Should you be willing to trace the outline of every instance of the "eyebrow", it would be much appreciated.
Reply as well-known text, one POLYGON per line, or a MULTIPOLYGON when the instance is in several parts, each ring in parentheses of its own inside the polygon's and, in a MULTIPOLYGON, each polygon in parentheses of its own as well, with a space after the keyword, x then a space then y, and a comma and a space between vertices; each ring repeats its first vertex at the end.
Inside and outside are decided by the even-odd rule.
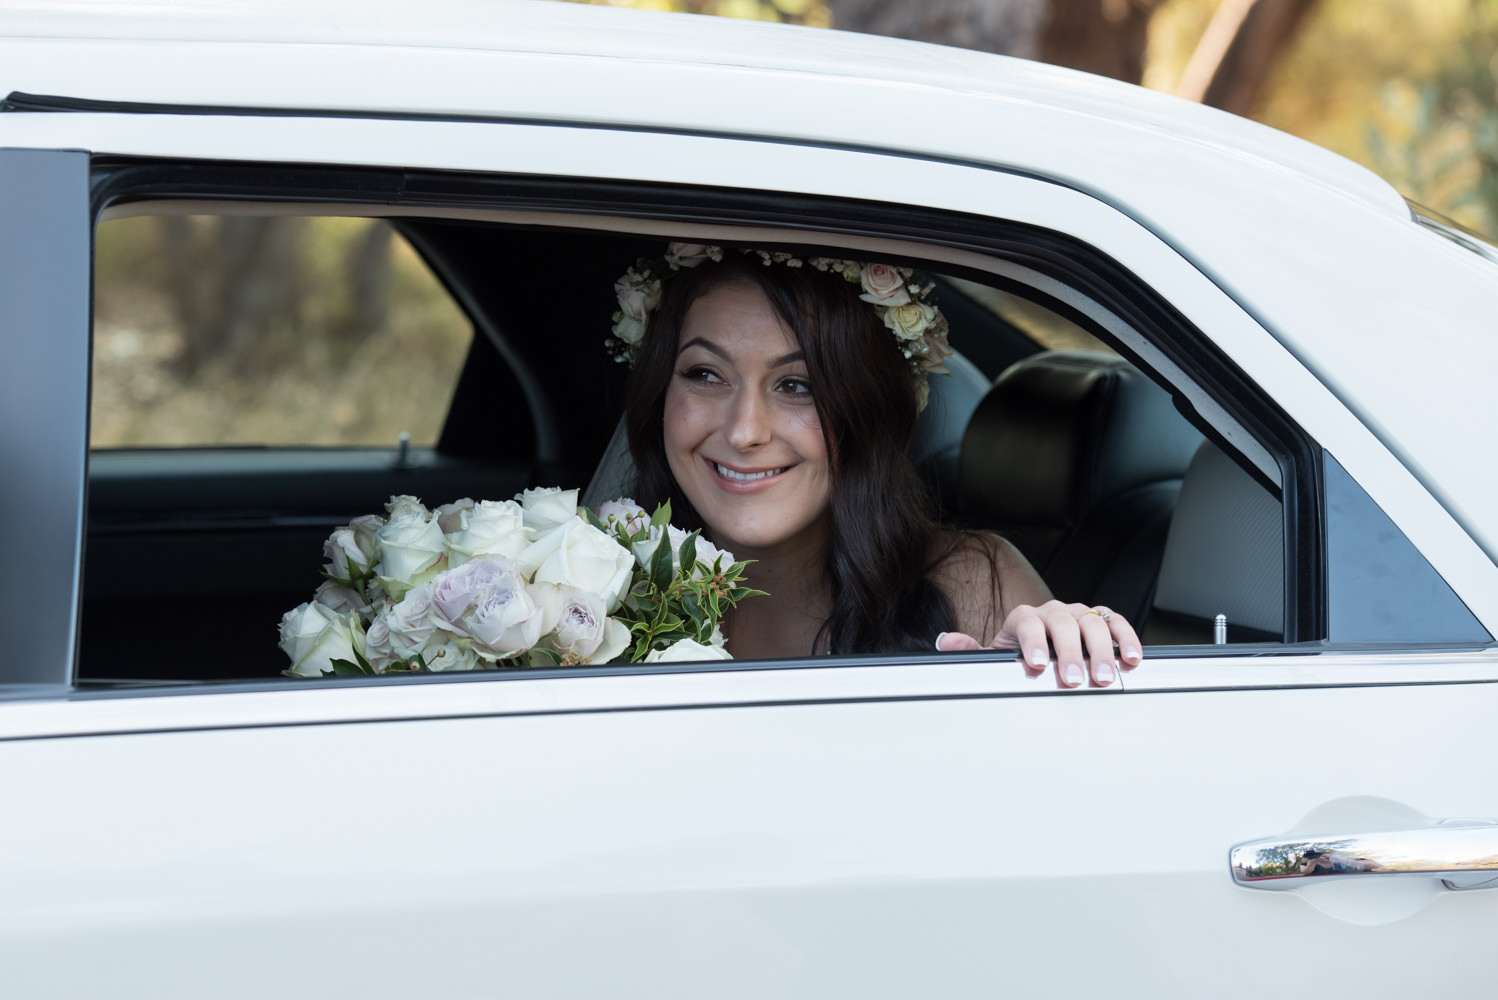
MULTIPOLYGON (((700 346, 727 361, 732 362, 732 357, 722 348, 712 342, 701 337, 695 337, 682 345, 678 352, 678 357, 692 346, 700 346)), ((770 360, 768 367, 773 369, 796 362, 804 360, 804 352, 799 349, 770 360)))

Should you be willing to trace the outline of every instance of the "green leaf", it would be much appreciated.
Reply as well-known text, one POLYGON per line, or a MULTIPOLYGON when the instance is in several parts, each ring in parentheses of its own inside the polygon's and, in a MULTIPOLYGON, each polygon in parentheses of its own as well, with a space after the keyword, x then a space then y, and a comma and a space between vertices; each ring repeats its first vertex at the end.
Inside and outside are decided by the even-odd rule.
POLYGON ((696 565, 696 551, 699 532, 695 530, 687 534, 679 549, 679 563, 683 577, 690 579, 693 575, 696 565))
POLYGON ((673 573, 672 548, 667 537, 663 535, 652 556, 649 571, 649 578, 652 585, 662 592, 668 588, 671 582, 673 573))
POLYGON ((682 596, 682 603, 683 607, 687 614, 694 622, 700 626, 704 618, 703 610, 699 596, 689 593, 682 596))
POLYGON ((371 674, 375 674, 374 670, 365 657, 361 654, 357 648, 352 648, 355 660, 358 666, 362 669, 364 673, 371 674))
POLYGON ((608 529, 591 508, 584 506, 579 508, 585 516, 586 521, 592 526, 607 533, 608 529))
POLYGON ((658 506, 652 516, 650 523, 652 527, 664 527, 670 524, 671 516, 671 508, 670 501, 668 500, 658 506))
MULTIPOLYGON (((360 664, 339 658, 329 660, 332 667, 332 675, 339 676, 366 676, 374 671, 363 668, 360 664)), ((324 676, 328 676, 328 672, 324 670, 324 676)))

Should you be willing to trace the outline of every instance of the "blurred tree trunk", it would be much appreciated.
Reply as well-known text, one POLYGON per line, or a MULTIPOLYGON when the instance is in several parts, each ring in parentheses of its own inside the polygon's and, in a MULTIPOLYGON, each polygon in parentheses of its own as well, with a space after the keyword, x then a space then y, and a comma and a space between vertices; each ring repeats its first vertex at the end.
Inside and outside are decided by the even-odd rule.
MULTIPOLYGON (((836 28, 903 37, 1033 59, 1137 83, 1142 79, 1149 21, 1164 0, 827 0, 836 28)), ((1222 0, 1193 57, 1177 93, 1245 116, 1251 112, 1275 62, 1317 0, 1222 0)))
POLYGON ((352 246, 348 262, 349 284, 351 291, 351 306, 346 332, 357 337, 363 337, 384 329, 389 321, 389 302, 390 254, 394 231, 388 222, 376 220, 352 246))
POLYGON ((1163 0, 828 0, 835 28, 909 38, 1039 60, 1133 82, 1141 80, 1149 17, 1163 0))
POLYGON ((183 335, 183 349, 176 362, 181 371, 192 373, 212 359, 232 365, 251 363, 263 355, 262 341, 273 326, 296 327, 304 291, 301 280, 300 241, 304 220, 297 218, 242 217, 232 216, 203 220, 182 216, 162 216, 160 220, 167 288, 183 335))
POLYGON ((1317 4, 1319 0, 1223 0, 1193 54, 1177 88, 1177 95, 1245 116, 1251 115, 1275 62, 1288 46, 1305 17, 1317 4))

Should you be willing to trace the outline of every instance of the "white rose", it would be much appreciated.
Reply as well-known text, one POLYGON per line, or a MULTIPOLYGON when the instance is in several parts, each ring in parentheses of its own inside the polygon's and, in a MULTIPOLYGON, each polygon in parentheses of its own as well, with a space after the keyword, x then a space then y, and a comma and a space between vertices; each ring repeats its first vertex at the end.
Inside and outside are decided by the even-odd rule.
POLYGON ((437 636, 440 641, 429 644, 424 653, 424 661, 428 669, 434 672, 447 672, 476 670, 485 667, 485 662, 474 649, 471 644, 445 631, 438 631, 437 636))
POLYGON ((334 530, 324 544, 323 554, 328 560, 323 569, 332 579, 348 581, 369 574, 374 558, 373 536, 369 537, 369 548, 361 546, 358 535, 352 526, 345 526, 334 530))
POLYGON ((627 626, 605 613, 603 600, 597 593, 564 586, 560 588, 560 611, 554 633, 544 642, 547 647, 564 655, 569 654, 582 663, 607 663, 622 652, 629 645, 630 633, 627 626))
POLYGON ((612 332, 617 339, 628 345, 634 346, 640 343, 646 331, 646 325, 643 321, 627 316, 622 313, 616 313, 612 332))
POLYGON ((410 587, 422 581, 424 574, 430 575, 446 552, 446 539, 432 514, 421 506, 394 505, 394 501, 410 498, 393 498, 391 519, 375 533, 381 556, 376 572, 392 600, 399 600, 410 587))
MULTIPOLYGON (((674 572, 681 574, 680 555, 681 546, 689 533, 673 525, 667 525, 664 531, 659 527, 652 527, 648 538, 632 544, 631 549, 637 563, 642 568, 648 570, 652 558, 663 537, 669 538, 674 572)), ((708 541, 699 534, 696 541, 695 561, 710 568, 716 559, 723 556, 725 565, 732 562, 731 556, 708 541)), ((700 568, 694 566, 691 574, 695 578, 701 578, 704 574, 700 568)))
POLYGON ((892 330, 900 339, 910 341, 918 339, 936 317, 935 307, 921 303, 912 302, 904 305, 893 306, 885 310, 883 318, 885 325, 892 330))
POLYGON ((475 502, 470 498, 463 498, 440 506, 434 511, 435 517, 442 531, 447 535, 461 527, 461 515, 466 511, 472 510, 475 506, 475 502))
POLYGON ((578 490, 562 490, 556 487, 529 489, 518 496, 523 508, 523 518, 525 525, 538 530, 576 518, 578 509, 578 490))
POLYGON ((612 537, 575 517, 542 533, 516 560, 521 571, 536 582, 566 585, 598 594, 604 599, 606 614, 618 609, 633 579, 634 560, 629 552, 612 537))
POLYGON ((280 627, 279 647, 292 659, 291 673, 298 676, 316 678, 333 669, 331 660, 338 659, 356 663, 354 651, 355 627, 350 618, 339 614, 323 604, 313 602, 303 604, 284 615, 280 627))
POLYGON ((874 263, 863 267, 860 280, 863 292, 859 297, 863 300, 877 305, 894 306, 909 304, 911 299, 906 287, 906 277, 898 269, 882 263, 874 263))
POLYGON ((355 612, 364 607, 364 601, 355 590, 337 583, 332 580, 325 580, 314 592, 314 602, 321 604, 338 614, 347 614, 355 612))
POLYGON ((512 500, 506 501, 485 501, 457 512, 455 527, 447 529, 447 541, 451 554, 449 565, 454 567, 469 559, 481 555, 492 555, 514 559, 529 543, 534 532, 524 524, 523 508, 512 500))
POLYGON ((724 648, 714 645, 705 646, 689 638, 680 640, 663 650, 653 650, 648 653, 644 662, 682 662, 724 660, 732 659, 731 655, 724 648))
POLYGON ((668 265, 675 269, 695 267, 706 260, 721 261, 723 252, 720 246, 678 242, 671 242, 668 247, 664 257, 668 265))
POLYGON ((615 282, 615 289, 619 304, 624 316, 644 323, 652 312, 659 306, 663 291, 661 281, 647 272, 632 267, 615 282))

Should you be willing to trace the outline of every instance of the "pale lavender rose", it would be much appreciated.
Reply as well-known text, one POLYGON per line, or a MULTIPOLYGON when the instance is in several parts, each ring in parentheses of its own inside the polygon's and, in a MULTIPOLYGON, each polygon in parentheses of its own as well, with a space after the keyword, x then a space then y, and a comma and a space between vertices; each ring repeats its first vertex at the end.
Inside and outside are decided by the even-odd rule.
POLYGON ((684 662, 718 660, 731 660, 731 656, 723 647, 716 645, 703 645, 685 637, 662 650, 651 650, 646 656, 644 662, 684 662))
POLYGON ((606 614, 602 598, 598 594, 562 585, 559 589, 560 605, 555 631, 543 641, 546 647, 578 663, 608 663, 629 645, 630 633, 627 626, 606 614))
POLYGON ((668 246, 665 256, 666 263, 674 269, 689 268, 695 267, 707 260, 722 261, 723 249, 717 246, 682 242, 672 242, 668 246))
POLYGON ((336 659, 356 662, 354 652, 356 636, 363 631, 356 618, 339 614, 323 604, 311 602, 302 604, 284 615, 280 627, 279 646, 293 662, 288 672, 296 676, 317 678, 333 670, 332 661, 336 659))
POLYGON ((470 498, 463 498, 440 506, 434 512, 438 523, 441 529, 446 535, 460 529, 462 516, 465 511, 471 511, 475 506, 475 501, 470 498))
POLYGON ((906 305, 912 301, 906 286, 907 277, 900 269, 881 263, 872 263, 863 267, 860 280, 863 293, 858 297, 864 301, 883 306, 895 306, 906 305))
POLYGON ((431 598, 433 613, 438 625, 460 637, 473 639, 472 649, 478 656, 490 661, 516 656, 534 646, 546 629, 546 611, 530 596, 524 579, 511 561, 484 556, 442 573, 431 584, 431 598))
POLYGON ((613 613, 622 601, 632 581, 634 564, 631 554, 612 537, 575 517, 544 532, 516 559, 521 572, 538 583, 552 583, 571 586, 599 594, 604 600, 607 613, 613 613))
POLYGON ((513 501, 486 501, 457 512, 455 528, 447 529, 447 541, 450 551, 449 566, 455 567, 470 559, 483 555, 513 558, 519 555, 529 543, 535 531, 525 525, 522 506, 513 501))
POLYGON ((390 597, 398 601, 410 587, 426 579, 442 568, 439 564, 446 554, 446 539, 433 514, 412 497, 392 497, 390 518, 375 534, 382 558, 375 570, 390 597))
POLYGON ((605 501, 595 510, 597 518, 618 535, 627 537, 648 526, 650 521, 650 515, 630 498, 621 497, 615 500, 605 501))
POLYGON ((538 531, 577 518, 579 490, 562 490, 557 487, 546 487, 527 490, 517 496, 523 509, 523 520, 525 525, 538 531))

